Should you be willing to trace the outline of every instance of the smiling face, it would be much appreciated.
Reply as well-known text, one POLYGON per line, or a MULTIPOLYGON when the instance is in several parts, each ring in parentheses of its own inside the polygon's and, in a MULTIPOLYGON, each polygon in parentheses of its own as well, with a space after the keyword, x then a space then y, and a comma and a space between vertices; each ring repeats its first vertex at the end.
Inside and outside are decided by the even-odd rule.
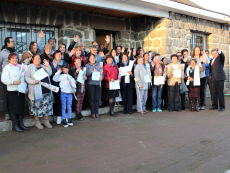
POLYGON ((13 56, 9 61, 9 63, 14 64, 12 65, 17 65, 18 61, 18 60, 17 56, 13 56))
POLYGON ((33 63, 35 66, 39 66, 41 62, 41 59, 39 55, 36 55, 33 59, 33 63))
POLYGON ((163 60, 163 64, 166 65, 168 64, 168 62, 167 58, 164 58, 163 60))
POLYGON ((195 68, 196 64, 195 60, 191 60, 191 67, 194 68, 195 68))
POLYGON ((144 62, 143 58, 138 58, 138 63, 139 65, 143 65, 144 62))
POLYGON ((37 52, 38 48, 38 47, 37 43, 34 43, 32 48, 33 50, 33 52, 37 52))
POLYGON ((82 43, 80 46, 80 48, 81 52, 85 52, 86 47, 85 44, 82 43))
POLYGON ((52 54, 51 53, 51 48, 50 47, 46 47, 45 49, 45 53, 48 55, 52 54))
POLYGON ((15 46, 15 42, 13 38, 11 38, 10 38, 8 43, 7 41, 7 47, 9 47, 14 48, 15 46))
POLYGON ((116 55, 116 51, 114 50, 113 49, 111 55, 112 53, 112 57, 115 57, 116 55))
POLYGON ((56 44, 55 40, 51 39, 50 38, 49 43, 52 47, 54 49, 56 45, 56 44))
POLYGON ((62 68, 62 72, 65 74, 68 74, 69 70, 68 68, 62 68))
POLYGON ((136 51, 137 50, 133 49, 133 56, 136 56, 136 51))
POLYGON ((218 56, 218 52, 216 51, 212 51, 212 53, 211 53, 213 57, 213 58, 217 58, 218 56))
POLYGON ((128 59, 126 55, 123 55, 122 57, 122 61, 125 62, 127 62, 128 59))
POLYGON ((160 64, 160 56, 159 58, 158 56, 154 58, 154 61, 157 65, 160 64))
POLYGON ((177 64, 177 59, 178 61, 177 56, 173 56, 172 58, 172 62, 173 64, 177 64))
POLYGON ((121 52, 121 47, 117 47, 117 54, 120 54, 121 52))
POLYGON ((74 63, 76 67, 80 67, 81 65, 81 60, 80 59, 76 59, 74 63))
POLYGON ((149 61, 149 54, 145 54, 144 57, 144 58, 146 62, 149 61))
POLYGON ((65 51, 65 45, 61 45, 59 49, 61 52, 62 53, 66 52, 65 51))
POLYGON ((95 64, 95 58, 92 54, 89 58, 89 62, 92 64, 95 64))
POLYGON ((201 52, 199 47, 196 47, 195 50, 195 56, 200 56, 200 52, 201 52))
POLYGON ((113 61, 113 59, 111 58, 107 58, 106 60, 107 64, 112 65, 113 61))
POLYGON ((55 54, 55 59, 60 62, 62 57, 60 52, 55 54))
POLYGON ((91 51, 91 53, 95 55, 96 57, 97 53, 97 49, 96 48, 92 48, 91 51))

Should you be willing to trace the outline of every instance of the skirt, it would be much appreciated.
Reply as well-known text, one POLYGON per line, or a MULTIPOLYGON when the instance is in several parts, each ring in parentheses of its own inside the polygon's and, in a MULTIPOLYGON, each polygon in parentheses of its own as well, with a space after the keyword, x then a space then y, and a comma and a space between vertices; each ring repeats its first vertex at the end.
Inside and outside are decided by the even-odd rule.
POLYGON ((120 90, 109 90, 109 88, 106 88, 106 97, 107 99, 112 98, 119 97, 119 93, 117 92, 120 90))
POLYGON ((7 91, 8 97, 9 113, 12 114, 22 114, 24 113, 25 101, 25 95, 24 93, 20 93, 17 91, 7 91))
POLYGON ((189 87, 188 97, 191 98, 199 98, 200 96, 200 87, 189 87))
POLYGON ((32 115, 39 118, 41 117, 53 115, 53 100, 51 98, 51 94, 49 93, 45 93, 47 94, 43 94, 43 101, 40 101, 30 100, 30 115, 32 115))

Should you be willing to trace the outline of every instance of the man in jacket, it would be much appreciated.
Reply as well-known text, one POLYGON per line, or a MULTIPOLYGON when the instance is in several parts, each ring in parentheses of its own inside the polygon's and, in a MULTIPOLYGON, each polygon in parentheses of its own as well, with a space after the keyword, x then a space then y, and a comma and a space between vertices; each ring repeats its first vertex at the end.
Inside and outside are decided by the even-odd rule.
MULTIPOLYGON (((43 31, 42 30, 38 32, 39 36, 39 39, 38 37, 37 42, 40 52, 40 54, 43 54, 44 52, 44 44, 42 44, 42 39, 45 35, 43 31)), ((49 38, 48 43, 49 44, 50 44, 52 48, 51 53, 52 56, 56 50, 55 45, 56 47, 56 39, 54 38, 49 38)))
POLYGON ((223 70, 225 58, 224 54, 217 48, 211 51, 211 53, 213 57, 212 61, 210 63, 210 73, 212 88, 211 93, 212 91, 212 96, 213 102, 212 107, 208 108, 211 110, 218 109, 218 98, 219 100, 219 111, 224 111, 225 109, 225 105, 224 92, 224 81, 226 80, 226 76, 224 70, 223 70))
MULTIPOLYGON (((3 46, 1 51, 0 54, 0 74, 1 76, 4 67, 9 64, 9 62, 8 57, 10 53, 16 53, 18 55, 17 51, 15 49, 15 42, 13 38, 11 37, 6 37, 4 41, 5 45, 3 46)), ((8 106, 8 102, 7 87, 6 85, 2 83, 3 87, 3 94, 4 92, 3 99, 3 107, 5 115, 5 120, 9 120, 10 119, 8 106)))

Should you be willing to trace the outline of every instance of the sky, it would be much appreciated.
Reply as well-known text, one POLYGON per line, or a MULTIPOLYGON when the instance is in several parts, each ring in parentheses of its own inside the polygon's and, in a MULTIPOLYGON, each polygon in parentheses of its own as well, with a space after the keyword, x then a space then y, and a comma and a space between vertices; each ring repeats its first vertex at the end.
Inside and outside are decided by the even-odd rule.
POLYGON ((230 5, 230 0, 189 0, 191 1, 206 9, 207 9, 221 13, 225 14, 230 15, 230 9, 229 11, 230 5))

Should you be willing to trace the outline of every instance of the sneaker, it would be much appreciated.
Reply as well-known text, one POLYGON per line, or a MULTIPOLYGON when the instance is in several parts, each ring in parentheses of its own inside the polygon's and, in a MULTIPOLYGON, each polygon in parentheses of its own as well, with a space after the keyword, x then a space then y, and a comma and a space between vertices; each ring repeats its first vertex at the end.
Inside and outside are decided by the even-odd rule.
POLYGON ((56 121, 57 124, 61 124, 62 118, 61 116, 57 116, 57 123, 56 121))
POLYGON ((69 118, 68 120, 68 124, 69 126, 73 126, 72 119, 73 118, 69 118))
POLYGON ((163 111, 159 108, 158 107, 157 112, 161 112, 163 111))
POLYGON ((200 110, 205 110, 205 108, 206 107, 202 106, 201 105, 200 110))
POLYGON ((153 109, 152 112, 156 112, 156 109, 153 109))
POLYGON ((64 127, 68 127, 68 122, 67 124, 66 119, 63 119, 63 125, 64 127))

